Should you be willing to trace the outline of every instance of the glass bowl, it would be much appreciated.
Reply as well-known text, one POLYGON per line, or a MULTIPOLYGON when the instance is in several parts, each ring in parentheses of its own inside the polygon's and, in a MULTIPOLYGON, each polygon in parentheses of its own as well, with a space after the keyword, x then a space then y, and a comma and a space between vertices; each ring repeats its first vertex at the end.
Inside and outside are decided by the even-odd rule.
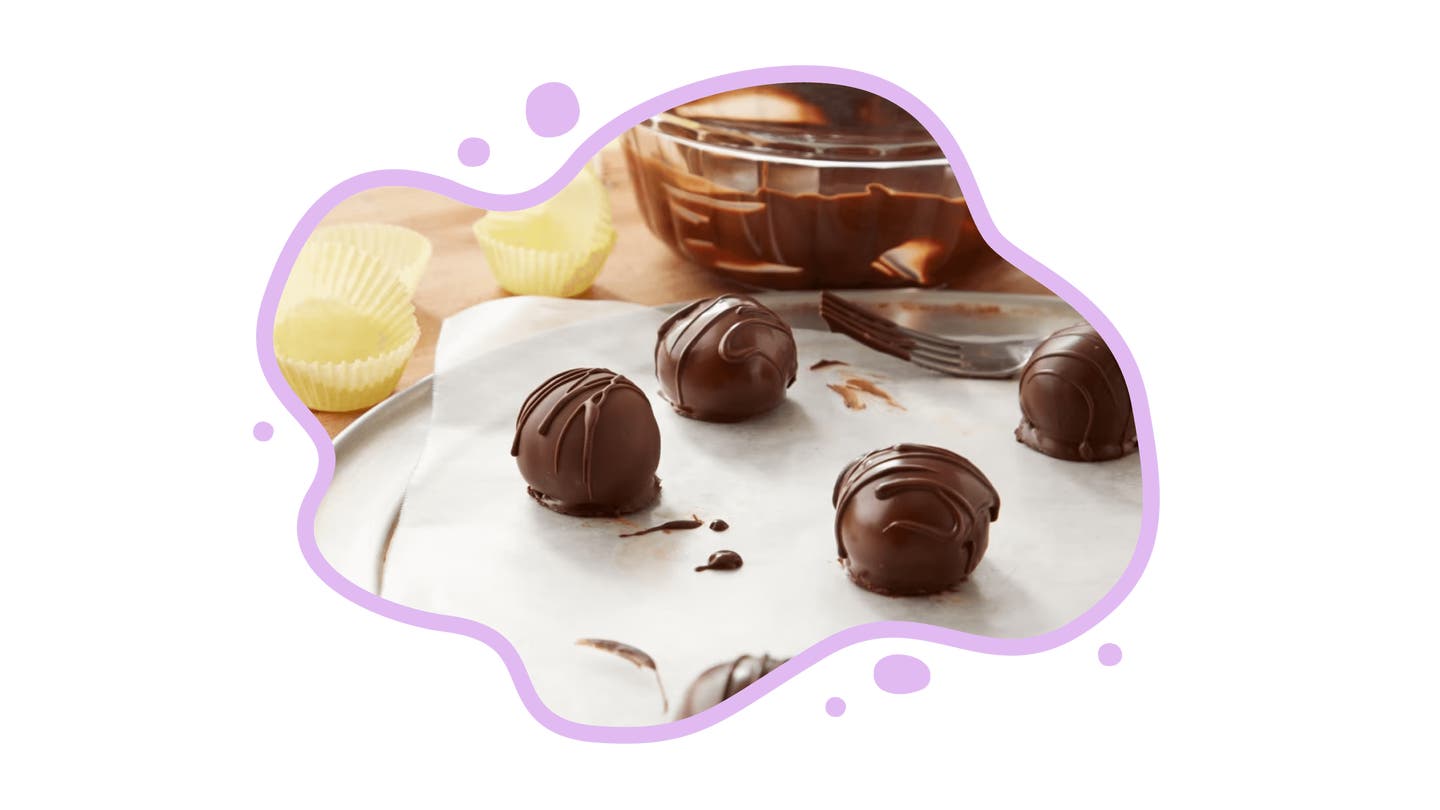
POLYGON ((683 258, 747 286, 774 289, 962 286, 969 269, 996 257, 979 234, 949 162, 927 131, 901 108, 878 96, 846 86, 782 83, 711 96, 651 118, 627 132, 622 144, 638 202, 648 228, 683 258))

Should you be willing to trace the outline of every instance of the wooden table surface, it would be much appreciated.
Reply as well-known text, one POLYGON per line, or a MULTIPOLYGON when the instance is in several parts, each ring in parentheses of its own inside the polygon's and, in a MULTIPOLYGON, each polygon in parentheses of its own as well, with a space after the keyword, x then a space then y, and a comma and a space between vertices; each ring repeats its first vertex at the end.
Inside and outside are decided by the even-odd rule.
MULTIPOLYGON (((322 223, 371 222, 402 225, 422 233, 433 243, 435 253, 414 297, 421 336, 396 390, 402 390, 432 372, 437 339, 442 320, 475 304, 508 295, 495 283, 471 228, 482 212, 432 192, 396 187, 369 190, 348 199, 332 210, 322 223)), ((601 152, 602 173, 610 198, 617 235, 616 245, 594 286, 579 298, 620 300, 655 305, 710 296, 745 288, 712 275, 678 257, 647 230, 633 195, 623 157, 615 143, 601 152)), ((1004 264, 977 270, 965 284, 967 290, 1046 294, 1050 291, 1017 269, 1004 264)), ((333 437, 361 415, 363 411, 343 413, 316 412, 316 417, 333 437)))

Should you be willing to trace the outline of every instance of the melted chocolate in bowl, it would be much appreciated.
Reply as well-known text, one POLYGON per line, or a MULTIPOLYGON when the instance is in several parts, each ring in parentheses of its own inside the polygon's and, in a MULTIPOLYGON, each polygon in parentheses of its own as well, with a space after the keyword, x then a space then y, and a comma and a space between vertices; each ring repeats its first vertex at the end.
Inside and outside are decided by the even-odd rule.
POLYGON ((797 85, 756 87, 697 101, 635 127, 624 138, 626 160, 647 226, 682 257, 746 285, 776 289, 957 286, 971 267, 996 258, 979 233, 947 161, 924 129, 900 108, 872 94, 835 85, 797 85))

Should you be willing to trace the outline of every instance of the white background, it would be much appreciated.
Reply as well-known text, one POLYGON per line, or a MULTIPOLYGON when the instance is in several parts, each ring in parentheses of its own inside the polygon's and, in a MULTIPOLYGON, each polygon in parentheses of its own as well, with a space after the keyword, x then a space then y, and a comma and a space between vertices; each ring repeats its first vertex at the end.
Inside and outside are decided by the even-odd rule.
POLYGON ((890 5, 727 3, 692 17, 674 2, 642 11, 599 2, 569 13, 547 4, 233 6, 223 15, 196 5, 9 10, 0 38, 4 88, 4 355, 5 586, 0 591, 0 804, 17 807, 524 806, 772 806, 793 798, 954 806, 1433 804, 1435 751, 1436 385, 1436 55, 1424 6, 1220 3, 1162 12, 1146 2, 1091 8, 944 4, 946 18, 890 5), (1083 289, 1111 318, 1136 354, 1151 398, 1161 473, 1161 529, 1152 564, 1129 601, 1091 633, 1053 653, 1008 660, 915 643, 877 642, 847 649, 719 727, 676 742, 638 747, 580 744, 543 731, 522 709, 495 654, 480 643, 398 625, 348 604, 313 577, 296 550, 295 511, 316 464, 312 447, 263 383, 252 339, 259 298, 285 236, 312 200, 336 181, 370 168, 422 168, 496 191, 517 191, 546 177, 586 132, 634 103, 680 84, 731 70, 782 63, 834 64, 882 75, 928 101, 958 136, 996 224, 1009 239, 1083 289), (522 104, 531 86, 552 79, 573 85, 584 109, 574 134, 544 143, 525 129, 522 104), (891 651, 917 654, 932 666, 932 687, 914 696, 885 696, 870 681, 872 662, 891 651), (473 134, 491 141, 493 166, 465 170, 453 157, 459 140, 473 134), (1108 640, 1126 651, 1119 667, 1099 667, 1094 650, 1108 640), (260 419, 278 426, 269 444, 250 438, 260 419), (851 706, 840 720, 822 711, 832 694, 851 706))

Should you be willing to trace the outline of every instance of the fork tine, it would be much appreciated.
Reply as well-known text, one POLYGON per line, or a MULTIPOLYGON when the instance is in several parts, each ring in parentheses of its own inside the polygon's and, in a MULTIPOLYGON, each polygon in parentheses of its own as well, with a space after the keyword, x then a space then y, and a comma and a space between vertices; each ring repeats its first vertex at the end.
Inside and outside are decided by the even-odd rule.
POLYGON ((821 313, 823 318, 827 310, 837 315, 846 316, 854 325, 858 325, 873 333, 877 333, 930 346, 939 351, 963 352, 964 348, 960 344, 943 337, 913 330, 875 314, 825 290, 821 298, 821 313))
POLYGON ((964 370, 970 370, 974 368, 974 362, 962 352, 935 351, 926 347, 917 346, 910 350, 912 358, 918 357, 928 359, 934 362, 949 364, 964 370))
POLYGON ((821 316, 834 331, 840 332, 875 350, 909 361, 921 367, 952 376, 965 377, 1006 378, 1014 375, 1024 363, 1025 347, 1033 347, 1034 341, 1022 339, 972 343, 961 342, 904 327, 854 304, 828 291, 822 291, 819 310, 821 316), (982 367, 977 361, 988 364, 982 367))
POLYGON ((1008 341, 1004 342, 938 346, 926 343, 918 343, 910 350, 915 351, 924 351, 934 355, 966 362, 986 360, 996 360, 1011 361, 1018 360, 1026 342, 1022 341, 1008 341))
POLYGON ((963 377, 969 375, 968 371, 942 361, 936 361, 922 355, 912 355, 910 362, 917 366, 949 376, 963 377))
POLYGON ((841 327, 844 332, 871 347, 905 360, 918 353, 929 355, 934 361, 942 363, 957 363, 962 368, 970 366, 966 353, 959 345, 940 338, 930 338, 863 310, 832 294, 824 292, 821 301, 821 315, 833 326, 841 327), (893 344, 883 343, 888 338, 893 344))
POLYGON ((822 293, 820 312, 821 316, 831 327, 878 351, 907 360, 908 346, 912 343, 894 329, 893 324, 887 325, 865 316, 849 307, 840 304, 827 293, 822 293))
POLYGON ((991 341, 960 342, 946 337, 912 329, 870 312, 827 291, 822 294, 822 308, 830 304, 835 310, 842 310, 874 326, 877 330, 899 335, 941 351, 952 351, 964 354, 984 353, 991 356, 997 351, 1005 353, 1034 342, 1030 339, 1020 338, 991 341))
POLYGON ((873 349, 947 375, 960 376, 971 367, 958 350, 934 349, 917 345, 897 325, 851 306, 842 299, 825 292, 821 300, 821 315, 831 327, 873 349))
POLYGON ((990 368, 980 368, 968 363, 960 363, 935 357, 925 353, 913 353, 909 361, 920 367, 950 376, 993 379, 1003 379, 1010 378, 1019 370, 1020 366, 1011 364, 1002 367, 990 368))
POLYGON ((969 353, 984 352, 988 353, 1007 352, 1034 342, 1026 339, 1010 339, 990 341, 978 340, 962 342, 935 335, 926 336, 924 333, 899 327, 904 333, 918 344, 922 344, 938 350, 951 350, 969 353))
POLYGON ((986 357, 998 357, 1008 360, 1016 357, 1012 352, 1034 344, 1032 339, 1019 338, 991 341, 960 342, 945 337, 911 329, 869 312, 828 292, 823 292, 822 297, 822 317, 827 309, 836 314, 847 314, 852 320, 861 322, 872 331, 888 334, 915 341, 916 348, 927 347, 937 354, 961 358, 986 357))

